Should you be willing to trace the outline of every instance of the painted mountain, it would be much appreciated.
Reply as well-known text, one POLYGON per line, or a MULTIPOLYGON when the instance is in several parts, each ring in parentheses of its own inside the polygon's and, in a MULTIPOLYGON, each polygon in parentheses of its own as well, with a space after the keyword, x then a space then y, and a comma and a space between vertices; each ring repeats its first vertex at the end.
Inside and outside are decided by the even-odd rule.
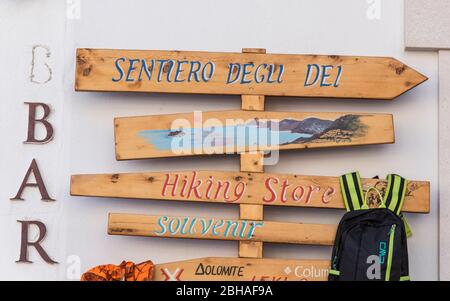
POLYGON ((304 120, 314 119, 314 121, 310 121, 310 125, 304 128, 301 126, 292 130, 294 131, 301 130, 311 130, 312 137, 307 138, 300 138, 292 142, 293 143, 320 142, 332 141, 337 142, 344 142, 342 141, 351 142, 352 137, 364 135, 368 127, 360 122, 360 116, 356 115, 352 115, 344 115, 333 121, 317 119, 318 118, 309 118, 304 120))
POLYGON ((292 133, 315 134, 319 133, 323 131, 334 122, 330 120, 325 120, 317 118, 312 117, 304 120, 284 119, 278 122, 277 121, 269 120, 268 121, 256 119, 255 120, 257 123, 258 127, 269 127, 273 129, 277 129, 280 131, 291 131, 292 133))
POLYGON ((285 144, 299 143, 327 141, 349 141, 356 135, 363 135, 366 131, 366 126, 360 122, 360 116, 350 114, 342 116, 335 120, 328 120, 312 117, 302 120, 288 119, 284 119, 278 122, 270 120, 266 121, 255 119, 258 127, 276 128, 280 131, 290 131, 291 133, 308 134, 307 137, 302 137, 285 144))

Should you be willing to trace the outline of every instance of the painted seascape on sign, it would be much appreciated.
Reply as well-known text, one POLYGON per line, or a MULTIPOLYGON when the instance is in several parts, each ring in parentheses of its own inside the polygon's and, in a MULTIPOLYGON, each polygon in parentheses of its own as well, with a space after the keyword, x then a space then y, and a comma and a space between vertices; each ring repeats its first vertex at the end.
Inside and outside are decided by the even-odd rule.
POLYGON ((256 118, 245 122, 229 126, 216 126, 193 128, 163 129, 143 130, 138 133, 139 136, 146 139, 147 143, 153 146, 158 150, 163 151, 184 149, 184 151, 195 149, 201 149, 207 146, 214 148, 231 149, 263 148, 269 146, 310 143, 333 142, 337 143, 344 142, 352 142, 352 137, 363 137, 366 132, 367 126, 362 123, 359 115, 350 115, 345 115, 333 120, 310 117, 301 120, 292 118, 280 120, 268 120, 256 118))
POLYGON ((271 151, 292 149, 321 148, 394 143, 393 117, 389 114, 374 114, 335 112, 311 112, 307 113, 293 112, 256 112, 242 111, 195 112, 153 116, 121 117, 115 118, 116 159, 120 160, 218 154, 231 154, 252 151, 271 151))

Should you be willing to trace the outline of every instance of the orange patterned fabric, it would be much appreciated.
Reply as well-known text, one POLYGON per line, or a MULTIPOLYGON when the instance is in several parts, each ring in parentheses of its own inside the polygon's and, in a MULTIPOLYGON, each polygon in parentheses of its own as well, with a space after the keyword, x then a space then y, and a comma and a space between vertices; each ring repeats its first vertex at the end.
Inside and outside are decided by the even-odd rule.
POLYGON ((119 265, 114 265, 110 264, 106 265, 101 265, 93 268, 83 274, 80 281, 151 281, 153 278, 154 269, 154 265, 152 261, 147 261, 142 263, 136 264, 129 262, 124 261, 119 265))

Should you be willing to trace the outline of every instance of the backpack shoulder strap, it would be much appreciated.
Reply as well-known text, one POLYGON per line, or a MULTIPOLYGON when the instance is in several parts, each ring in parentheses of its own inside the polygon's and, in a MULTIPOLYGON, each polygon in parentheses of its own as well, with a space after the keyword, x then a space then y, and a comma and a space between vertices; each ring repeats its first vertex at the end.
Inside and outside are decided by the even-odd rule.
POLYGON ((345 206, 347 211, 359 210, 362 209, 364 203, 360 177, 359 172, 350 173, 340 176, 340 182, 341 190, 345 206))
POLYGON ((395 213, 395 214, 400 215, 404 200, 406 192, 407 184, 407 180, 399 175, 393 174, 389 174, 387 177, 387 185, 384 197, 384 202, 386 207, 395 213))

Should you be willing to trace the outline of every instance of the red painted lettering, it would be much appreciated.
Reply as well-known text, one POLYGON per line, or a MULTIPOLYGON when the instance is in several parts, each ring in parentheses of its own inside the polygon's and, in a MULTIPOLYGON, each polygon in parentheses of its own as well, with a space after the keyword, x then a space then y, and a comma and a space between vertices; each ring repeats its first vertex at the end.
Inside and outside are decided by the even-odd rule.
POLYGON ((320 191, 321 188, 313 185, 311 185, 308 187, 308 191, 307 196, 305 202, 305 204, 309 204, 312 198, 313 193, 316 192, 320 191))
POLYGON ((324 194, 322 198, 322 202, 325 204, 328 204, 331 200, 332 198, 335 194, 335 189, 332 187, 328 187, 324 194))
POLYGON ((290 186, 290 184, 289 184, 287 179, 285 180, 284 180, 282 184, 281 195, 281 201, 282 203, 286 203, 287 202, 286 195, 286 191, 288 186, 290 186))
POLYGON ((175 175, 175 179, 173 183, 169 183, 170 179, 170 174, 166 174, 166 178, 165 182, 163 186, 162 192, 162 196, 165 196, 166 194, 166 190, 168 186, 172 186, 172 189, 171 196, 175 197, 173 196, 177 195, 175 194, 178 183, 179 174, 175 175))
POLYGON ((302 186, 298 186, 293 190, 292 194, 292 198, 294 202, 300 202, 302 199, 304 195, 304 187, 302 186), (298 193, 299 189, 300 191, 300 196, 298 193))
POLYGON ((182 186, 180 194, 183 197, 187 196, 186 195, 186 191, 188 180, 187 181, 187 176, 184 176, 184 178, 182 182, 182 186))
POLYGON ((236 186, 234 196, 235 194, 235 200, 234 198, 233 202, 240 200, 245 192, 246 188, 246 184, 242 182, 239 182, 236 186))
POLYGON ((229 192, 230 182, 228 181, 223 182, 221 181, 217 181, 217 188, 215 196, 215 199, 217 199, 222 189, 222 187, 226 187, 225 188, 223 192, 223 198, 226 202, 229 198, 229 192))
POLYGON ((211 196, 211 192, 213 183, 213 177, 211 176, 208 177, 210 178, 206 181, 207 185, 205 196, 207 200, 208 199, 209 200, 211 196))
POLYGON ((197 178, 197 172, 194 171, 190 186, 189 191, 187 198, 190 198, 192 192, 194 192, 194 193, 197 198, 201 198, 201 195, 199 191, 198 192, 198 188, 202 185, 202 182, 203 181, 195 179, 197 178), (193 184, 196 182, 197 182, 195 185, 193 184))
POLYGON ((271 195, 270 198, 266 197, 263 198, 263 201, 268 203, 272 203, 273 202, 277 199, 277 195, 275 191, 271 185, 271 182, 274 182, 274 184, 278 184, 278 179, 270 177, 268 178, 267 178, 265 182, 265 186, 269 191, 271 195))

